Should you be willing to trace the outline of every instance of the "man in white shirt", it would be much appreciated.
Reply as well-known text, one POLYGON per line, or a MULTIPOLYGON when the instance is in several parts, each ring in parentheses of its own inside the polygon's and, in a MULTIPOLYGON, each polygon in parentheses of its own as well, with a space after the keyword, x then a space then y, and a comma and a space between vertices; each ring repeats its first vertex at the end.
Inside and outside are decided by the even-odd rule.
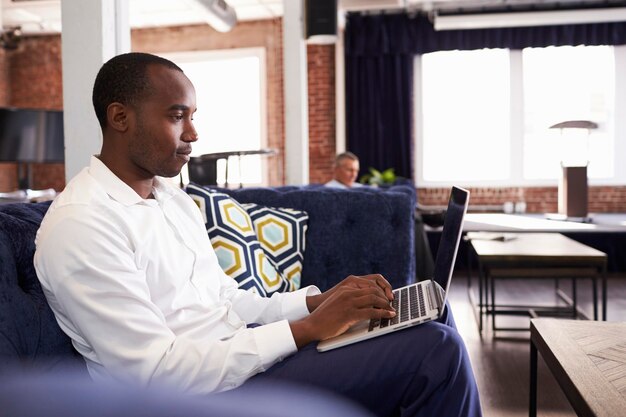
POLYGON ((329 187, 346 189, 360 187, 363 185, 356 181, 359 171, 359 160, 357 156, 350 152, 344 152, 336 156, 334 164, 334 179, 324 184, 329 187))
POLYGON ((317 353, 312 343, 344 332, 351 324, 363 319, 395 316, 390 300, 393 296, 388 282, 380 275, 352 276, 322 294, 315 286, 266 298, 241 290, 220 268, 198 211, 189 196, 160 177, 175 177, 189 159, 192 143, 199 139, 192 122, 196 106, 195 89, 179 67, 171 62, 149 54, 131 53, 114 57, 101 68, 94 85, 93 104, 103 132, 103 148, 53 202, 36 237, 35 268, 48 301, 63 331, 68 334, 93 378, 111 378, 143 385, 166 383, 188 392, 207 393, 235 388, 248 381, 252 384, 274 377, 317 385, 347 395, 381 415, 395 414, 401 409, 415 410, 408 415, 480 415, 478 396, 464 346, 454 328, 439 322, 404 340, 420 344, 408 361, 397 361, 392 365, 379 364, 369 376, 345 369, 346 359, 359 351, 381 354, 383 359, 393 353, 371 344, 364 350, 339 349, 323 354, 317 353), (402 383, 388 383, 386 371, 401 375, 402 383), (399 391, 391 401, 379 382, 399 391), (440 357, 441 366, 423 365, 434 356, 440 357), (380 397, 382 405, 370 402, 380 397))

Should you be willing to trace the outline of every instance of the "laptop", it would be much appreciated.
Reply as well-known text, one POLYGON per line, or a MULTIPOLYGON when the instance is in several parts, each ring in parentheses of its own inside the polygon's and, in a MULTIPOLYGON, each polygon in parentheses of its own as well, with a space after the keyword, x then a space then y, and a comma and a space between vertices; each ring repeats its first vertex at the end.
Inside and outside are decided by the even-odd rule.
POLYGON ((392 304, 398 314, 393 319, 379 319, 367 320, 357 323, 341 335, 319 342, 317 346, 318 351, 323 352, 427 322, 438 319, 443 314, 451 280, 462 231, 464 217, 467 210, 469 199, 469 192, 459 187, 452 187, 439 246, 436 257, 433 278, 393 290, 394 299, 392 304))

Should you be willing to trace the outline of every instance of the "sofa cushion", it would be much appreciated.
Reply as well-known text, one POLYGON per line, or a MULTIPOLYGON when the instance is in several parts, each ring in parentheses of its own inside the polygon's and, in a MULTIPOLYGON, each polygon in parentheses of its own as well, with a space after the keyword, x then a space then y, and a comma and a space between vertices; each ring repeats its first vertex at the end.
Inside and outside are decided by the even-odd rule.
POLYGON ((262 295, 269 296, 275 292, 281 292, 288 291, 290 286, 288 281, 276 268, 271 260, 262 249, 255 232, 251 218, 246 211, 236 200, 225 194, 190 183, 186 188, 187 192, 200 208, 209 237, 217 255, 220 265, 226 274, 230 276, 238 282, 240 288, 256 292, 262 295))
POLYGON ((368 187, 346 190, 317 186, 293 186, 270 188, 245 188, 234 190, 219 189, 243 203, 255 203, 271 207, 288 207, 307 212, 309 217, 306 238, 306 253, 303 263, 301 286, 316 285, 322 290, 328 289, 350 274, 359 275, 375 273, 383 274, 395 288, 415 281, 414 227, 415 188, 405 186, 396 186, 383 190, 368 187))
POLYGON ((300 288, 302 265, 305 249, 305 240, 308 218, 307 212, 288 208, 278 208, 268 207, 253 203, 242 204, 251 218, 259 241, 264 251, 279 271, 290 283, 290 292, 300 288))
POLYGON ((34 239, 40 223, 49 206, 49 202, 32 204, 9 204, 0 206, 0 370, 15 364, 16 360, 39 366, 53 367, 67 363, 68 357, 70 362, 82 361, 75 352, 68 337, 64 334, 58 325, 52 312, 47 303, 33 266, 33 257, 35 248, 34 239))

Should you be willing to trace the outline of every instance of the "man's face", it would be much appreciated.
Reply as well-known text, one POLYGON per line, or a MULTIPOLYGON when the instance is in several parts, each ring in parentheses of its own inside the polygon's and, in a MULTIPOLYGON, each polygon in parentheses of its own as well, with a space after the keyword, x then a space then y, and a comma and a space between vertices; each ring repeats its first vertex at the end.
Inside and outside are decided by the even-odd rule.
POLYGON ((335 168, 335 179, 345 185, 351 187, 356 180, 359 170, 359 162, 355 160, 347 159, 342 159, 335 168))
POLYGON ((129 153, 131 162, 148 176, 174 177, 179 174, 182 168, 189 160, 193 142, 197 141, 197 135, 192 120, 192 116, 196 109, 196 100, 195 89, 189 80, 182 72, 159 65, 150 65, 148 69, 148 74, 153 91, 145 98, 139 101, 133 109, 135 123, 132 127, 134 131, 129 144, 129 153))

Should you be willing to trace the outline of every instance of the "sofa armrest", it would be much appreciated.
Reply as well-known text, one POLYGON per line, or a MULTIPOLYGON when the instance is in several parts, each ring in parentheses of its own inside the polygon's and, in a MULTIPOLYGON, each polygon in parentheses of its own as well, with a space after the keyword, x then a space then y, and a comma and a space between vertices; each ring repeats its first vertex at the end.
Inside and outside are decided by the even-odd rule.
POLYGON ((44 203, 25 203, 9 204, 0 206, 0 371, 18 362, 29 365, 50 368, 59 366, 63 367, 70 363, 84 366, 84 362, 77 356, 68 337, 62 332, 46 300, 33 266, 33 257, 35 248, 34 239, 40 223, 51 202, 44 203))

